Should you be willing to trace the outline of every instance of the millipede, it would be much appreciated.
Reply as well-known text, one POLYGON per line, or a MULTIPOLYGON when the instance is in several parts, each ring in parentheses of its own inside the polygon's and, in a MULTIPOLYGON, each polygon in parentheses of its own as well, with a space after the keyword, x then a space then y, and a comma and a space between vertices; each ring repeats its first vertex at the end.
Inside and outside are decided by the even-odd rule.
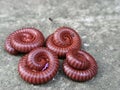
POLYGON ((73 80, 78 81, 86 81, 91 79, 97 74, 97 70, 98 68, 97 64, 95 60, 90 54, 85 51, 81 50, 77 50, 76 49, 68 51, 67 55, 66 53, 66 58, 63 63, 63 70, 66 75, 73 80))
POLYGON ((67 50, 76 49, 80 49, 81 47, 81 39, 77 32, 71 28, 67 27, 61 27, 57 29, 53 34, 49 35, 49 36, 46 41, 46 47, 47 47, 51 50, 55 52, 59 57, 65 57, 65 54, 69 51, 67 50))
POLYGON ((43 46, 44 42, 44 37, 42 33, 37 29, 33 28, 22 28, 24 29, 20 29, 15 31, 8 36, 5 42, 5 49, 8 53, 12 54, 16 54, 20 52, 21 53, 27 53, 31 51, 32 49, 43 46))
POLYGON ((52 51, 47 48, 41 47, 42 48, 37 48, 33 50, 28 54, 22 57, 19 62, 18 65, 18 70, 19 74, 23 80, 32 84, 42 84, 47 82, 53 79, 53 78, 57 73, 59 67, 59 63, 57 55, 52 51))
MULTIPOLYGON (((19 61, 18 66, 18 72, 21 78, 25 81, 32 84, 41 84, 46 83, 53 79, 57 73, 59 68, 59 62, 58 58, 64 58, 63 64, 62 65, 63 71, 67 77, 68 77, 73 80, 78 81, 86 81, 91 79, 97 74, 98 68, 96 61, 93 57, 93 56, 83 50, 81 50, 82 42, 81 38, 77 32, 73 29, 68 27, 62 26, 64 27, 59 27, 55 32, 48 36, 48 37, 45 42, 45 40, 44 36, 40 30, 33 28, 23 28, 15 31, 9 35, 6 39, 4 46, 5 50, 9 53, 15 55, 19 53, 26 53, 26 55, 22 57, 19 61), (45 45, 46 47, 43 46, 45 45)), ((52 21, 52 20, 50 17, 49 19, 52 21)))

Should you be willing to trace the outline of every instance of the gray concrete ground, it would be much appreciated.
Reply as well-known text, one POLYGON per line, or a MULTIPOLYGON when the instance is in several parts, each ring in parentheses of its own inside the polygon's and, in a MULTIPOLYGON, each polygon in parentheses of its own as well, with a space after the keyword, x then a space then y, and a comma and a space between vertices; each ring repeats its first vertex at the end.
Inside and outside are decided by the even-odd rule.
POLYGON ((0 90, 65 90, 63 89, 70 90, 120 90, 120 0, 0 0, 0 90), (63 73, 61 69, 60 68, 59 72, 54 79, 46 84, 40 85, 35 85, 29 84, 23 81, 19 76, 17 70, 18 62, 21 57, 20 55, 16 56, 10 55, 5 51, 4 50, 4 43, 5 39, 9 34, 17 29, 24 27, 34 27, 40 29, 46 37, 55 31, 56 27, 57 28, 61 26, 69 26, 75 29, 83 39, 83 45, 82 49, 86 50, 87 51, 94 56, 97 62, 99 67, 97 76, 91 80, 86 82, 75 82, 67 78, 63 73), (49 18, 53 18, 53 22, 50 21, 49 18))

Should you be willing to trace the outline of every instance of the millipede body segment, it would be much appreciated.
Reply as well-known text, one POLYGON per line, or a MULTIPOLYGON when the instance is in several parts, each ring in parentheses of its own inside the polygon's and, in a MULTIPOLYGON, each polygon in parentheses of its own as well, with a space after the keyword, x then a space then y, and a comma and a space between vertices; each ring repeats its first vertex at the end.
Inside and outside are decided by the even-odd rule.
POLYGON ((74 30, 68 27, 61 27, 59 28, 51 35, 47 38, 46 43, 46 47, 47 47, 51 50, 55 52, 59 57, 65 57, 65 54, 69 51, 67 50, 76 49, 80 49, 81 47, 81 39, 77 32, 74 30))
POLYGON ((56 54, 47 48, 37 48, 33 50, 28 54, 22 57, 19 62, 18 67, 18 71, 21 77, 21 78, 30 83, 35 84, 40 84, 45 83, 51 80, 57 73, 59 66, 59 62, 56 54))
POLYGON ((31 51, 32 49, 43 46, 44 42, 44 37, 42 33, 38 30, 34 28, 22 28, 24 29, 17 30, 10 34, 7 38, 5 42, 5 50, 11 54, 17 54, 19 52, 23 53, 27 53, 31 51))
POLYGON ((88 53, 82 50, 81 51, 79 50, 70 50, 66 55, 66 59, 63 64, 63 68, 64 72, 67 76, 73 80, 78 81, 86 81, 92 79, 97 73, 97 68, 98 70, 97 64, 94 58, 88 53))

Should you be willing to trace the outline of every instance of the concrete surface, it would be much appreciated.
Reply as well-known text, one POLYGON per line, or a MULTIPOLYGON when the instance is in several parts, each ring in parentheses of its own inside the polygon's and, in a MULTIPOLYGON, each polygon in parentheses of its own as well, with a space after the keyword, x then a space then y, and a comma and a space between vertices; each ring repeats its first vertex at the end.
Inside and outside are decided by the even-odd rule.
POLYGON ((0 0, 0 90, 120 90, 120 0, 0 0), (63 73, 61 69, 60 68, 59 72, 55 78, 51 81, 46 84, 40 85, 35 85, 29 84, 23 81, 19 76, 17 70, 17 66, 18 62, 21 57, 20 55, 16 56, 10 55, 5 51, 4 50, 4 43, 5 39, 9 34, 17 29, 24 27, 34 27, 40 29, 46 37, 55 31, 55 29, 63 25, 65 26, 69 26, 75 29, 81 36, 83 40, 83 49, 87 51, 94 56, 98 64, 99 68, 97 76, 91 80, 83 83, 84 82, 75 82, 67 78, 63 73), (50 21, 49 18, 53 18, 53 22, 50 21))

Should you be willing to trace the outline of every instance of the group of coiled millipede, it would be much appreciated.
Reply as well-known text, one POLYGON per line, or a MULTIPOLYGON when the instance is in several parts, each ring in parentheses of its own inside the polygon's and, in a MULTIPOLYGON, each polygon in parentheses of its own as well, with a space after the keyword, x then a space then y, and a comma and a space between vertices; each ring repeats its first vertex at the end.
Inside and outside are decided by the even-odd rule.
POLYGON ((56 75, 59 68, 59 62, 58 58, 60 58, 64 59, 63 64, 63 70, 66 75, 67 76, 73 80, 78 81, 86 81, 92 79, 97 73, 97 68, 98 70, 97 64, 95 60, 90 54, 85 51, 81 50, 82 42, 80 37, 76 31, 71 28, 67 27, 60 27, 52 34, 47 37, 46 41, 42 33, 38 30, 34 28, 25 28, 18 30, 17 30, 9 35, 7 38, 5 42, 5 50, 9 53, 15 55, 19 53, 26 53, 26 55, 22 57, 19 61, 18 66, 18 71, 21 78, 30 83, 35 84, 40 84, 45 83, 53 79, 55 75, 56 75))

